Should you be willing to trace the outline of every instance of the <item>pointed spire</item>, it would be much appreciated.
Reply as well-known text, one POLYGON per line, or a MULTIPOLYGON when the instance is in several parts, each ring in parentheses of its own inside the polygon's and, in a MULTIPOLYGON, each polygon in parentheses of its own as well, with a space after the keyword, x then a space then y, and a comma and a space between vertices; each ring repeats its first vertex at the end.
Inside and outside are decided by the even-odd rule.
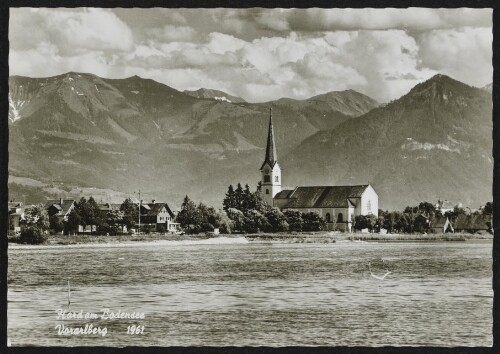
POLYGON ((275 146, 275 141, 272 122, 272 108, 270 108, 269 128, 268 133, 267 143, 264 164, 266 163, 266 162, 270 164, 272 167, 277 160, 277 156, 275 146))

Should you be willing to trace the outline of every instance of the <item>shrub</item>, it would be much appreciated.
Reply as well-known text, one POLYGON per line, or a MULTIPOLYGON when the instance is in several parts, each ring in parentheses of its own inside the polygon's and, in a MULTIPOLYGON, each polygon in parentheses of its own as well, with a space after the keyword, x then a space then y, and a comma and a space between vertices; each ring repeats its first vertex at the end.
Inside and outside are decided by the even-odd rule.
POLYGON ((162 224, 157 224, 156 229, 157 232, 160 233, 165 233, 166 231, 165 226, 162 224))
POLYGON ((42 244, 46 242, 48 238, 37 226, 27 226, 22 228, 20 238, 21 243, 30 244, 42 244))

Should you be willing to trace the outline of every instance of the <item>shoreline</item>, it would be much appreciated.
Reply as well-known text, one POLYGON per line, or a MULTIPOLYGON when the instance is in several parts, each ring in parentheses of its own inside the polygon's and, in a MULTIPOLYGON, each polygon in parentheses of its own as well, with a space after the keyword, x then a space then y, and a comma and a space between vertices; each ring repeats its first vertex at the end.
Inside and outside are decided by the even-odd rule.
POLYGON ((248 234, 194 235, 160 235, 156 234, 148 235, 95 236, 91 235, 65 236, 49 236, 48 241, 43 244, 34 245, 22 244, 9 240, 8 246, 10 249, 39 248, 49 247, 66 248, 85 245, 99 245, 105 247, 124 247, 142 245, 175 244, 217 244, 240 243, 323 243, 350 242, 424 242, 464 242, 472 240, 493 240, 493 235, 489 234, 484 235, 470 234, 393 234, 359 233, 319 232, 304 232, 300 233, 270 233, 248 234))

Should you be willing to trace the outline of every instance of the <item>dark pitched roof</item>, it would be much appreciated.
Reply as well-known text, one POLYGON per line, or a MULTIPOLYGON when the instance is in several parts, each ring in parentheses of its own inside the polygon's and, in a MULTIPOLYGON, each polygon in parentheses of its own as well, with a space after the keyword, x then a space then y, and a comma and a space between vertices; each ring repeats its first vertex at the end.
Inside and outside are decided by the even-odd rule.
POLYGON ((275 141, 272 122, 272 109, 270 109, 270 115, 269 122, 268 135, 266 149, 265 158, 261 168, 262 169, 267 162, 273 168, 277 161, 277 155, 275 145, 275 141))
POLYGON ((290 194, 295 190, 283 190, 279 192, 274 196, 274 199, 288 199, 290 194))
POLYGON ((436 227, 442 228, 444 227, 448 218, 444 216, 438 216, 436 217, 435 217, 431 224, 432 229, 433 228, 438 228, 436 227))
POLYGON ((47 200, 45 206, 47 210, 49 207, 54 206, 60 210, 61 215, 63 215, 67 214, 67 213, 71 207, 75 202, 76 201, 72 199, 64 200, 63 201, 61 205, 59 198, 54 200, 47 200))
POLYGON ((156 202, 156 203, 143 204, 140 206, 145 207, 147 206, 147 212, 140 215, 151 216, 155 216, 157 215, 164 206, 172 219, 174 215, 169 207, 167 203, 160 203, 156 202))
POLYGON ((289 196, 290 201, 282 207, 284 208, 334 208, 347 207, 353 204, 353 202, 347 198, 359 198, 369 185, 356 185, 354 186, 323 186, 301 187, 297 187, 289 196))
POLYGON ((487 230, 491 228, 492 216, 490 215, 479 214, 475 215, 470 215, 461 214, 457 218, 454 225, 455 230, 487 230))

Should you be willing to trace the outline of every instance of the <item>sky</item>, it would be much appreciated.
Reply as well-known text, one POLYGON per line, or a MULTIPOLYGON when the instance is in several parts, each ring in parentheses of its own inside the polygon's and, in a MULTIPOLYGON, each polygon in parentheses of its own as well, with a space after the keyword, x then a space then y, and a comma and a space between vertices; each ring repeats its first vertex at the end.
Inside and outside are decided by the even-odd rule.
POLYGON ((258 9, 167 9, 35 8, 11 8, 9 30, 10 49, 9 56, 10 74, 34 77, 55 76, 69 71, 91 73, 107 78, 124 78, 136 75, 158 81, 179 90, 218 89, 252 102, 263 102, 285 97, 304 99, 327 92, 353 89, 383 102, 399 98, 414 86, 438 73, 444 74, 473 86, 481 87, 492 82, 492 9, 432 9, 420 8, 398 9, 258 9))

